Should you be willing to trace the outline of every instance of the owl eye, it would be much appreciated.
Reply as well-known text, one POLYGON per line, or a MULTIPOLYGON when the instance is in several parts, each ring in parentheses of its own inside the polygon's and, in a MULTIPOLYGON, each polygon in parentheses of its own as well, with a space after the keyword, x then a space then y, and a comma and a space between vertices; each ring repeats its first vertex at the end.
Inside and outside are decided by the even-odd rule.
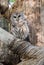
POLYGON ((22 15, 17 16, 20 17, 22 15))
POLYGON ((14 27, 15 27, 15 25, 11 25, 14 27))
POLYGON ((12 16, 15 18, 16 18, 16 16, 12 16))

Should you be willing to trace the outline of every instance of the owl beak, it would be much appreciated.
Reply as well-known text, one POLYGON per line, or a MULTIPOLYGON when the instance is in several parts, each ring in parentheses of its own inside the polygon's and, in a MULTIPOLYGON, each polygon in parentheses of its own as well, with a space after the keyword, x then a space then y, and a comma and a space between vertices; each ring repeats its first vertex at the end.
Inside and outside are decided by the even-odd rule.
POLYGON ((17 18, 17 21, 19 21, 19 18, 17 18))

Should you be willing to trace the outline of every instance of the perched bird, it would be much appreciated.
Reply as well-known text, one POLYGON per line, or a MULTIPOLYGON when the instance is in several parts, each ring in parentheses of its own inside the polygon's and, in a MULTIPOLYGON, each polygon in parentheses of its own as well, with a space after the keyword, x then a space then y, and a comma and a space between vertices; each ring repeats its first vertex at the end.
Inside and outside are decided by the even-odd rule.
POLYGON ((25 18, 23 13, 13 13, 11 16, 11 31, 13 35, 17 38, 19 38, 23 40, 26 39, 26 38, 29 34, 29 29, 28 24, 26 18, 25 18))
POLYGON ((16 13, 12 13, 11 18, 10 16, 11 24, 11 33, 17 38, 27 41, 32 42, 30 43, 35 44, 37 41, 36 34, 34 28, 30 25, 25 17, 25 14, 22 12, 18 13, 17 11, 16 13), (34 39, 35 39, 35 40, 34 41, 34 39))

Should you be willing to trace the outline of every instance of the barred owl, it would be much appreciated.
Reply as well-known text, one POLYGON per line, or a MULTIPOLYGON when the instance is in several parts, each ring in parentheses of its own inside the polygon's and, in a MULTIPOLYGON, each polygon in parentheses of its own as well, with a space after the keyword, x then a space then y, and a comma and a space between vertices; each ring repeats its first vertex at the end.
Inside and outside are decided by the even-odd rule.
MULTIPOLYGON (((21 12, 21 13, 14 13, 11 15, 10 20, 11 20, 11 32, 15 37, 23 40, 26 40, 26 41, 31 41, 31 43, 36 43, 34 42, 34 38, 35 38, 35 32, 33 31, 32 27, 31 27, 28 25, 29 24, 26 19, 24 13, 21 12), (33 33, 34 32, 34 34, 33 33), (32 29, 32 30, 31 29, 32 29), (34 35, 34 36, 33 35, 34 35), (32 39, 33 38, 33 39, 32 39)), ((36 40, 35 41, 36 41, 36 40)))

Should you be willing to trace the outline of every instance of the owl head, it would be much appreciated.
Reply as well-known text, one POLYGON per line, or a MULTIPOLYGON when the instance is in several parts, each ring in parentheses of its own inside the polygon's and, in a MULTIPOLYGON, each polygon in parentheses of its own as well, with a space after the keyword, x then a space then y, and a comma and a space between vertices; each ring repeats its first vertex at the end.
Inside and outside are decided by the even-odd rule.
POLYGON ((23 12, 19 13, 15 12, 17 13, 14 13, 12 14, 10 19, 13 26, 14 25, 19 24, 21 22, 25 22, 23 21, 25 18, 23 12))

